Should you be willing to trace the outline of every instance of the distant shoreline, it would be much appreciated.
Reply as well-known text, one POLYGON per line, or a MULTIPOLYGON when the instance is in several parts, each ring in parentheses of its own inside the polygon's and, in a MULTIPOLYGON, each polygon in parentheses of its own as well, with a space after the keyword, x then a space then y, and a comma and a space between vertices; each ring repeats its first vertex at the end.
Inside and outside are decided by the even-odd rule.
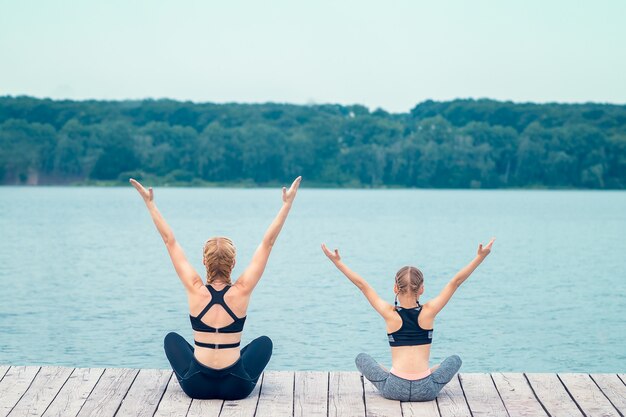
POLYGON ((115 186, 122 184, 130 177, 155 185, 185 187, 258 187, 278 185, 300 174, 310 187, 374 189, 383 188, 458 189, 626 189, 626 106, 595 104, 517 104, 492 100, 457 100, 446 102, 425 101, 416 105, 410 113, 392 114, 379 109, 372 112, 365 106, 261 104, 198 104, 168 100, 121 102, 40 100, 27 97, 0 97, 0 183, 34 185, 41 184, 115 186))

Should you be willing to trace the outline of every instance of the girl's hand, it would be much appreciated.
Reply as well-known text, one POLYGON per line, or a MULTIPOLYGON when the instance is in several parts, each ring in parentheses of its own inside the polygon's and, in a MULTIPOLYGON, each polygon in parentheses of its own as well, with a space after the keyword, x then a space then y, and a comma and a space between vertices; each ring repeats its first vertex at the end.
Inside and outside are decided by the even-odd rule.
POLYGON ((288 190, 284 186, 282 189, 282 196, 283 202, 287 204, 291 204, 294 200, 300 184, 302 178, 303 177, 299 176, 294 181, 288 190))
POLYGON ((153 201, 153 191, 152 187, 150 187, 146 190, 139 182, 132 178, 129 181, 137 190, 144 200, 146 204, 153 201))
POLYGON ((341 258, 339 254, 338 249, 335 249, 334 252, 329 250, 324 243, 323 244, 322 242, 321 247, 324 253, 333 263, 338 263, 341 259, 341 258))
POLYGON ((483 247, 483 245, 479 243, 479 246, 477 254, 479 257, 484 258, 490 253, 491 249, 492 246, 496 238, 492 238, 487 245, 483 247))

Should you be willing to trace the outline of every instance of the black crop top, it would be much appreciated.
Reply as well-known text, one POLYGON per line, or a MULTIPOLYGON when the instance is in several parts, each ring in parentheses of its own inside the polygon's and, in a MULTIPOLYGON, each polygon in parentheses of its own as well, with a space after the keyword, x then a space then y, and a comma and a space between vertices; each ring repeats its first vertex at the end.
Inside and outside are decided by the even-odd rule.
MULTIPOLYGON (((211 295, 211 300, 201 312, 195 317, 190 314, 190 318, 192 329, 199 332, 214 333, 237 333, 242 332, 245 324, 246 316, 240 318, 235 315, 225 302, 224 297, 225 293, 229 290, 230 286, 226 286, 223 290, 215 290, 211 285, 206 285, 211 295), (213 327, 206 324, 201 320, 211 307, 216 304, 221 305, 234 321, 228 325, 218 328, 213 327)), ((194 341, 197 346, 205 347, 215 349, 237 347, 240 343, 218 345, 194 341)))
POLYGON ((392 333, 388 333, 389 345, 393 347, 400 346, 408 346, 432 344, 433 329, 422 329, 418 323, 418 318, 422 308, 419 304, 418 307, 406 309, 404 308, 398 308, 397 312, 400 316, 402 320, 402 325, 400 329, 392 333))

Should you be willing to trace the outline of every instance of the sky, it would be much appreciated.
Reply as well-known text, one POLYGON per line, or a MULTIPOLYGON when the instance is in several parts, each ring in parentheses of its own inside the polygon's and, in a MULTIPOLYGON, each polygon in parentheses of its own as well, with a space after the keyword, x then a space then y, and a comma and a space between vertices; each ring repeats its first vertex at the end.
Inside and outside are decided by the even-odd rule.
POLYGON ((522 102, 592 102, 626 103, 626 0, 441 0, 433 1, 411 0, 368 1, 336 0, 219 1, 163 0, 0 0, 0 95, 26 95, 59 99, 119 99, 168 98, 198 102, 263 102, 360 104, 393 112, 406 112, 423 100, 449 100, 457 98, 489 98, 522 102))

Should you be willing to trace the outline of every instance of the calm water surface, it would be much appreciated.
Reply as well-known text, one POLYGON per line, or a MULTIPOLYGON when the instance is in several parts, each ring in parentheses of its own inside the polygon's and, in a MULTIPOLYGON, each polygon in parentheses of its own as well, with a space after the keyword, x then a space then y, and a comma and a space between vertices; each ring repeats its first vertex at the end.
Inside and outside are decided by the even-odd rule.
MULTIPOLYGON (((463 371, 559 371, 626 372, 626 287, 626 192, 547 191, 319 190, 302 189, 271 257, 268 268, 252 298, 243 343, 265 333, 276 343, 269 369, 354 369, 353 358, 363 350, 387 365, 391 364, 384 324, 355 287, 328 262, 318 247, 322 241, 339 248, 346 263, 365 277, 391 303, 394 272, 406 263, 420 267, 425 275, 425 300, 435 295, 456 272, 474 257, 478 242, 498 237, 491 256, 464 284, 436 321, 432 357, 435 362, 453 353, 464 358, 463 371)), ((163 336, 173 330, 192 340, 184 292, 140 197, 130 188, 0 188, 0 230, 3 242, 0 252, 0 363, 167 368, 162 346, 163 336)), ((280 189, 156 189, 156 201, 196 268, 202 273, 201 253, 204 240, 215 235, 230 235, 239 249, 235 276, 242 271, 280 205, 280 189)))

